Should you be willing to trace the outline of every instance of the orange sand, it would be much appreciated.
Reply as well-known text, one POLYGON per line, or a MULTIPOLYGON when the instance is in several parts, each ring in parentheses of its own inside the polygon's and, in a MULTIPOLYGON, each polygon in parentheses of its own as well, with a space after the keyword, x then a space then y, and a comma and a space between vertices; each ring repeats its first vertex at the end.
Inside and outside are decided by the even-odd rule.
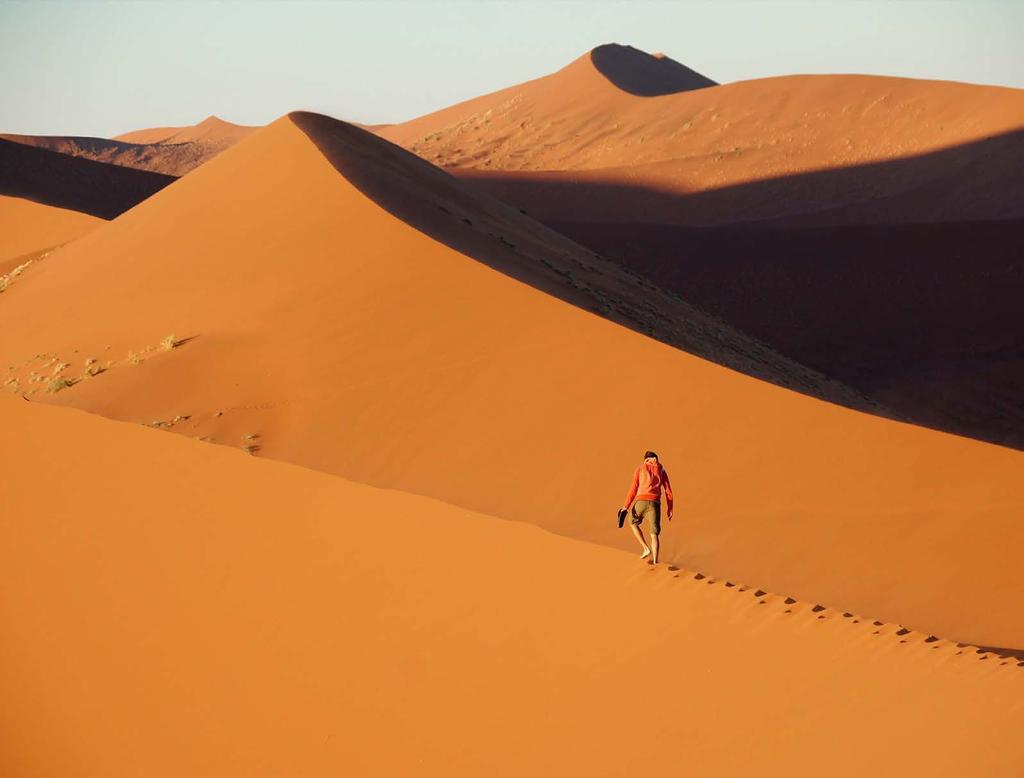
POLYGON ((402 493, 382 490, 76 412, 0 398, 0 465, 7 475, 0 535, 0 613, 5 633, 0 645, 0 771, 5 775, 145 776, 218 775, 629 775, 685 771, 727 776, 862 775, 1017 776, 1024 756, 1024 670, 1012 662, 837 614, 694 579, 691 572, 649 569, 628 555, 402 493))
POLYGON ((0 275, 26 260, 80 237, 103 223, 102 219, 75 211, 45 205, 19 198, 0 195, 0 221, 3 225, 0 235, 0 275))
MULTIPOLYGON (((666 560, 788 594, 984 645, 1024 648, 1023 579, 1017 574, 1024 546, 1021 454, 857 413, 776 387, 688 355, 521 283, 445 245, 451 243, 507 271, 536 265, 541 243, 557 239, 529 219, 480 196, 471 207, 455 197, 463 188, 394 147, 328 119, 299 115, 278 120, 126 214, 40 263, 0 301, 0 370, 10 369, 35 400, 73 405, 108 416, 160 426, 369 483, 432 496, 471 510, 533 523, 561 534, 631 550, 632 540, 613 527, 614 512, 643 449, 659 450, 676 486, 679 514, 664 536, 666 560), (68 377, 80 375, 87 357, 110 369, 51 395, 39 390, 60 363, 68 377), (150 350, 171 334, 188 341, 170 351, 150 350), (385 178, 379 191, 365 181, 370 169, 385 178), (378 204, 352 184, 354 179, 381 198, 378 204), (420 229, 390 214, 381 204, 401 212, 420 229)), ((564 242, 561 268, 534 283, 573 300, 607 267, 585 267, 586 254, 564 242)))
POLYGON ((200 141, 207 142, 224 143, 231 145, 252 133, 257 127, 231 123, 214 116, 210 116, 197 124, 183 127, 166 127, 145 129, 128 132, 114 137, 113 139, 138 144, 174 144, 200 141))
POLYGON ((496 193, 546 219, 577 221, 639 221, 684 224, 711 224, 812 214, 839 208, 853 209, 846 217, 869 221, 936 220, 956 211, 960 218, 1004 218, 1024 215, 1020 199, 1007 194, 1020 189, 1018 138, 1001 136, 1024 128, 1024 90, 957 83, 856 75, 788 76, 753 80, 651 97, 637 96, 617 87, 594 63, 596 53, 621 57, 620 69, 643 79, 635 49, 605 46, 589 52, 554 74, 477 98, 407 122, 379 129, 379 134, 446 168, 471 171, 496 193), (743 190, 743 185, 903 159, 915 159, 972 143, 977 145, 954 153, 952 164, 931 158, 864 175, 831 176, 826 184, 797 180, 781 185, 743 190), (935 200, 934 188, 951 187, 957 194, 948 202, 935 200), (863 200, 891 199, 884 209, 858 209, 863 200))
POLYGON ((651 63, 661 62, 625 46, 601 46, 554 74, 378 131, 604 255, 613 258, 789 357, 859 390, 907 421, 1024 449, 1024 361, 1017 346, 1024 337, 1020 300, 1024 279, 1015 257, 1024 238, 1024 90, 948 82, 852 75, 784 76, 644 97, 616 85, 626 79, 655 86, 651 63), (748 237, 732 232, 740 223, 748 237))
POLYGON ((174 176, 181 176, 204 163, 258 128, 232 124, 213 116, 194 126, 177 128, 158 128, 128 133, 112 139, 70 136, 35 136, 0 134, 3 139, 76 157, 174 176))

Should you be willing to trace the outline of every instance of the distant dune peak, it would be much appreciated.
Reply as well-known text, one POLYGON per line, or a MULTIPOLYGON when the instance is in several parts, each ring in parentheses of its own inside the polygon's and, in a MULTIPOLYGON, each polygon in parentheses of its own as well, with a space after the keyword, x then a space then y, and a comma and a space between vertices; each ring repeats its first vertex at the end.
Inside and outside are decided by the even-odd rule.
POLYGON ((717 86, 716 82, 661 53, 651 54, 627 45, 612 43, 596 47, 589 54, 590 61, 598 72, 618 88, 635 96, 652 97, 717 86))
POLYGON ((236 124, 225 120, 218 116, 211 114, 195 125, 195 129, 202 128, 225 127, 242 127, 243 125, 236 124))

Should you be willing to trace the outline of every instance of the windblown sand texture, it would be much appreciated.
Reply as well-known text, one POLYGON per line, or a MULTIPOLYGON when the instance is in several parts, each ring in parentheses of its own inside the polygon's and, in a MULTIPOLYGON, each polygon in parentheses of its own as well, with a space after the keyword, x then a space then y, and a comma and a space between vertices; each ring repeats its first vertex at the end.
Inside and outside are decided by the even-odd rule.
POLYGON ((1024 647, 1020 576, 1022 454, 849 410, 722 368, 636 331, 646 328, 769 374, 793 367, 748 339, 683 307, 659 319, 660 293, 539 225, 361 130, 325 117, 295 113, 271 124, 119 218, 62 249, 32 269, 0 301, 0 367, 32 401, 71 405, 114 418, 147 424, 371 484, 426 495, 468 510, 530 523, 569 537, 632 550, 632 540, 612 522, 642 450, 657 448, 677 485, 678 515, 665 537, 665 560, 683 567, 953 639, 1006 648, 1024 647), (614 322, 597 315, 603 294, 614 322), (38 316, 50 306, 61 316, 38 316))
POLYGON ((444 776, 632 775, 639 771, 700 771, 723 776, 861 775, 1016 776, 1023 757, 1024 671, 1017 662, 768 594, 712 581, 690 570, 642 567, 629 555, 415 496, 363 485, 73 411, 0 398, 0 465, 8 475, 0 534, 0 615, 5 628, 0 647, 0 770, 5 775, 133 776, 331 774, 444 776), (390 543, 386 558, 380 552, 382 525, 386 519, 390 543))
POLYGON ((648 81, 652 63, 664 62, 634 48, 609 44, 587 53, 556 73, 380 130, 381 135, 444 167, 466 172, 512 198, 527 198, 534 214, 548 220, 706 225, 799 216, 805 221, 931 221, 1021 217, 1024 205, 1005 194, 1024 176, 999 149, 1021 160, 1020 130, 1024 129, 1024 91, 950 82, 852 75, 788 76, 685 89, 647 97, 616 85, 616 80, 648 81), (846 174, 829 173, 829 187, 814 186, 810 175, 844 169, 846 174), (941 165, 944 150, 958 161, 955 167, 941 165), (925 157, 876 169, 869 165, 925 157), (925 198, 933 198, 927 213, 922 213, 925 198))

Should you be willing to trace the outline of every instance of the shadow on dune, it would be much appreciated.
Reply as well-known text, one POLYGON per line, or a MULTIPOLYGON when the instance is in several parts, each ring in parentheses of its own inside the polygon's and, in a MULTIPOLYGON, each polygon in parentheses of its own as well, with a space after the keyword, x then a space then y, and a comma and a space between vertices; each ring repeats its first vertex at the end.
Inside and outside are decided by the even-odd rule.
POLYGON ((1024 237, 1024 220, 923 225, 863 225, 817 228, 762 228, 747 226, 700 229, 672 225, 552 223, 556 230, 617 260, 795 360, 858 389, 913 423, 1024 450, 1024 237))
POLYGON ((176 180, 173 176, 133 169, 72 156, 0 138, 0 194, 23 198, 47 205, 69 209, 106 219, 113 219, 176 180))
POLYGON ((1024 183, 1024 132, 1016 132, 918 157, 757 182, 688 195, 567 175, 469 173, 464 176, 498 197, 523 208, 572 239, 619 262, 796 361, 859 390, 896 415, 915 423, 1024 450, 1024 265, 1024 202, 1017 195, 1024 183), (708 227, 680 226, 687 221, 740 223, 708 227))
MULTIPOLYGON (((455 174, 486 188, 489 192, 545 221, 634 222, 703 226, 772 221, 775 226, 818 226, 857 223, 922 223, 1024 218, 1024 201, 1018 194, 1024 187, 1024 129, 989 138, 912 157, 766 179, 690 193, 661 188, 656 184, 626 183, 596 171, 562 171, 558 172, 455 170, 455 174)), ((674 170, 674 162, 651 164, 650 170, 674 170)), ((641 179, 648 168, 639 165, 635 172, 641 179)))
POLYGON ((993 654, 1002 659, 1012 659, 1017 660, 1019 666, 1024 666, 1024 648, 1020 649, 992 647, 978 647, 975 649, 977 653, 988 653, 993 654))
POLYGON ((634 96, 651 97, 677 93, 715 86, 716 82, 666 56, 655 56, 629 46, 606 44, 592 50, 590 54, 592 64, 609 81, 620 89, 634 96))
POLYGON ((804 367, 658 287, 627 268, 593 254, 576 243, 401 148, 349 124, 322 115, 298 112, 288 115, 346 180, 386 211, 428 236, 498 271, 574 305, 663 342, 744 373, 828 401, 876 413, 886 410, 840 383, 804 367))

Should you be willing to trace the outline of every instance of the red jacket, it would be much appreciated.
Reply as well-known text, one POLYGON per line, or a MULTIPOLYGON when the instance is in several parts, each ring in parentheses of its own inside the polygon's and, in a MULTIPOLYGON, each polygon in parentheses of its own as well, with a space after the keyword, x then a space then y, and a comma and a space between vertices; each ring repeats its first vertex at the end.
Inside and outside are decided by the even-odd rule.
POLYGON ((634 500, 647 500, 660 502, 660 492, 664 488, 668 512, 671 513, 673 509, 673 495, 669 478, 665 469, 657 460, 645 459, 643 463, 637 468, 634 474, 632 484, 626 498, 624 506, 628 511, 634 500))

